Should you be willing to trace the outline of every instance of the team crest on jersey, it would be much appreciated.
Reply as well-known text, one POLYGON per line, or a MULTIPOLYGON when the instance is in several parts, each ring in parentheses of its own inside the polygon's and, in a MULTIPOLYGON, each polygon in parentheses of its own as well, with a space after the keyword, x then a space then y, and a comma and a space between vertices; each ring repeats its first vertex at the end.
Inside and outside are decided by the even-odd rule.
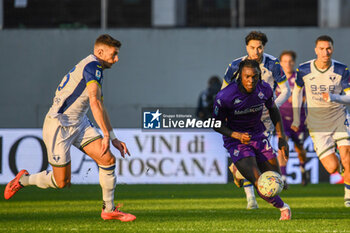
POLYGON ((238 157, 237 156, 239 155, 240 151, 236 149, 234 151, 234 156, 238 157))
POLYGON ((242 102, 240 99, 235 99, 234 102, 234 104, 238 104, 242 102))
POLYGON ((260 91, 258 95, 259 98, 262 99, 264 98, 264 94, 260 91))
POLYGON ((335 81, 336 77, 334 76, 332 77, 331 75, 329 78, 333 83, 335 81))

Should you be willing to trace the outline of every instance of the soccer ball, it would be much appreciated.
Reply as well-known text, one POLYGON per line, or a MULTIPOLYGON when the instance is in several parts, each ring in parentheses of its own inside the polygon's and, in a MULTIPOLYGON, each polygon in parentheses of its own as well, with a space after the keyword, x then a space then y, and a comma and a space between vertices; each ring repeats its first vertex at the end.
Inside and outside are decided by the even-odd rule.
POLYGON ((273 197, 277 195, 282 191, 284 184, 284 183, 280 174, 276 172, 272 171, 269 171, 262 173, 258 180, 258 189, 261 194, 267 197, 273 197))

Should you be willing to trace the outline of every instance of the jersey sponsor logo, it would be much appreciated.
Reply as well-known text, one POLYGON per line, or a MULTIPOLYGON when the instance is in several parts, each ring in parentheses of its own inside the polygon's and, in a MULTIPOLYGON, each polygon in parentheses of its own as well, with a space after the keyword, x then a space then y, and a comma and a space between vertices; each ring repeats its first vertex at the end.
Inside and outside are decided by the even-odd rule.
POLYGON ((258 96, 261 100, 262 99, 264 98, 264 94, 261 92, 259 92, 258 96))
POLYGON ((260 105, 251 106, 253 107, 242 110, 235 110, 234 113, 236 115, 240 115, 252 113, 258 112, 263 110, 263 104, 258 104, 260 105))
POLYGON ((238 104, 242 102, 241 100, 237 98, 237 99, 234 100, 234 104, 238 104))

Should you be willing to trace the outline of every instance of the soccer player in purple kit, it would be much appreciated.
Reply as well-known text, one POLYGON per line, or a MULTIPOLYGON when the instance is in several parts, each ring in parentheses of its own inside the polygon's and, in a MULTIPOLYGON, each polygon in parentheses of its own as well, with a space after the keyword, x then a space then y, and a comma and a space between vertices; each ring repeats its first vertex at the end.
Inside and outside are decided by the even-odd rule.
POLYGON ((261 80, 261 72, 258 61, 246 59, 240 62, 238 70, 234 77, 237 81, 231 83, 217 94, 214 106, 214 111, 213 115, 217 120, 221 120, 222 124, 220 128, 213 128, 218 132, 223 134, 224 146, 229 152, 232 160, 241 174, 254 185, 260 197, 271 204, 275 207, 280 209, 281 213, 280 220, 291 220, 291 211, 289 206, 281 200, 280 196, 268 197, 263 196, 257 189, 257 182, 260 175, 266 171, 275 171, 280 173, 280 169, 276 157, 276 155, 267 137, 264 133, 265 127, 261 119, 264 107, 265 106, 268 110, 271 120, 275 127, 279 139, 278 146, 284 156, 287 160, 289 151, 288 144, 285 137, 281 117, 278 108, 274 102, 273 92, 269 84, 261 80))
MULTIPOLYGON (((305 170, 306 155, 306 151, 303 146, 307 133, 306 127, 304 123, 306 118, 304 106, 302 106, 301 113, 301 123, 298 132, 292 131, 291 127, 293 120, 292 97, 289 97, 288 101, 287 101, 279 107, 279 110, 283 121, 284 131, 287 137, 291 139, 294 144, 295 150, 298 154, 300 168, 302 175, 302 184, 305 185, 308 183, 308 174, 305 170)), ((295 67, 296 53, 290 50, 286 50, 281 53, 279 59, 281 65, 288 80, 290 88, 293 89, 295 82, 296 74, 295 67)), ((278 159, 281 170, 282 178, 284 181, 284 188, 287 189, 286 177, 287 175, 286 169, 287 161, 283 157, 279 150, 278 159)), ((278 95, 280 92, 279 88, 275 89, 278 95)))
MULTIPOLYGON (((275 102, 278 108, 287 100, 291 94, 288 82, 278 60, 274 57, 268 54, 264 53, 265 46, 268 40, 266 35, 264 33, 257 31, 251 31, 245 38, 245 40, 247 55, 236 59, 231 63, 229 65, 226 71, 222 87, 223 89, 230 83, 235 81, 234 77, 237 72, 239 65, 242 60, 249 59, 256 60, 259 64, 261 72, 261 78, 273 88, 277 86, 280 88, 281 92, 275 102)), ((232 162, 229 168, 233 176, 235 184, 239 187, 244 187, 247 200, 247 209, 257 209, 258 205, 255 196, 253 185, 248 180, 243 177, 239 177, 236 173, 237 169, 232 162)), ((274 128, 266 108, 263 109, 262 120, 266 128, 265 134, 270 138, 273 134, 274 128)))

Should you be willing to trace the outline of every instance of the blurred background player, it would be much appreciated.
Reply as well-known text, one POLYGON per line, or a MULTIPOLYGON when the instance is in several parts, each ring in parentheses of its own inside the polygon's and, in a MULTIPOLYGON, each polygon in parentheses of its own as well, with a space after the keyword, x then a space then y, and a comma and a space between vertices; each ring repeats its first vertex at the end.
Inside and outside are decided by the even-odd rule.
MULTIPOLYGON (((229 66, 226 71, 222 87, 223 90, 229 83, 234 82, 235 73, 237 72, 239 65, 242 60, 249 59, 256 60, 259 64, 262 72, 261 76, 264 81, 269 84, 272 89, 277 85, 280 87, 281 92, 275 102, 278 108, 280 106, 290 97, 291 93, 290 88, 282 68, 279 63, 278 59, 268 54, 264 53, 265 46, 268 40, 266 35, 264 33, 256 31, 251 31, 245 38, 246 50, 248 55, 242 57, 234 60, 229 66)), ((257 209, 258 205, 255 197, 253 185, 247 180, 242 177, 237 177, 235 176, 237 170, 233 164, 231 164, 230 169, 234 179, 235 184, 239 187, 243 186, 246 194, 247 202, 247 209, 257 209)), ((267 109, 265 108, 262 115, 262 120, 266 128, 265 134, 269 138, 273 135, 274 127, 269 116, 267 109)))
MULTIPOLYGON (((285 133, 288 141, 288 137, 293 141, 295 150, 298 154, 300 164, 299 164, 302 176, 302 184, 305 185, 308 183, 308 174, 305 170, 306 155, 306 151, 303 146, 307 133, 305 123, 306 115, 305 117, 304 100, 301 109, 299 132, 295 132, 290 128, 292 124, 293 120, 292 97, 289 97, 287 101, 280 106, 279 109, 282 119, 285 133)), ((294 86, 295 82, 296 74, 295 69, 296 53, 290 50, 286 50, 281 53, 279 58, 281 66, 283 69, 291 89, 292 90, 294 86)), ((284 187, 286 190, 288 186, 286 180, 287 174, 286 169, 287 161, 283 157, 279 151, 278 155, 278 159, 281 171, 282 177, 284 181, 284 187)), ((281 93, 277 86, 276 92, 277 96, 281 93)))
POLYGON ((220 78, 217 76, 213 76, 209 78, 207 88, 201 92, 199 97, 198 102, 196 113, 196 115, 199 119, 204 120, 205 120, 212 117, 212 112, 215 99, 216 95, 220 90, 220 88, 222 84, 220 78))
POLYGON ((94 45, 94 53, 81 60, 63 79, 58 87, 51 107, 45 119, 43 127, 43 137, 48 153, 48 160, 52 167, 53 171, 43 171, 39 173, 29 175, 26 170, 21 170, 13 180, 7 184, 4 195, 5 199, 9 199, 18 191, 25 186, 34 185, 40 188, 63 188, 70 185, 71 175, 71 168, 70 147, 73 145, 81 150, 93 159, 98 164, 99 170, 99 179, 102 190, 103 198, 103 205, 101 216, 104 220, 116 219, 122 221, 132 221, 136 219, 134 215, 121 212, 114 204, 114 193, 116 185, 115 164, 115 158, 110 149, 110 140, 114 147, 118 149, 123 157, 129 152, 124 142, 119 141, 114 134, 109 117, 103 103, 102 87, 103 77, 103 70, 110 68, 118 61, 118 55, 121 44, 119 41, 106 34, 98 37, 94 45), (86 115, 90 105, 94 118, 103 133, 103 137, 99 134, 86 115))
POLYGON ((344 203, 346 207, 350 207, 350 133, 347 126, 346 111, 345 106, 334 101, 324 101, 323 96, 324 91, 330 93, 336 97, 344 93, 348 96, 350 95, 349 70, 347 66, 331 58, 334 50, 333 45, 333 39, 327 35, 323 35, 316 39, 315 51, 317 58, 301 64, 297 70, 296 84, 293 91, 293 118, 292 129, 297 132, 300 125, 300 109, 302 102, 302 91, 304 86, 306 97, 308 114, 307 119, 307 123, 310 135, 313 141, 315 150, 321 162, 329 174, 332 174, 338 171, 340 167, 340 163, 335 152, 337 145, 344 170, 344 182, 345 188, 344 203))
MULTIPOLYGON (((279 165, 274 151, 267 137, 264 133, 265 127, 261 119, 264 106, 268 109, 268 112, 275 127, 279 139, 278 144, 279 148, 287 160, 289 151, 288 145, 283 130, 283 126, 280 114, 278 108, 274 102, 274 94, 270 85, 261 80, 261 72, 258 61, 246 59, 239 64, 238 72, 235 75, 236 80, 220 91, 217 95, 214 107, 214 117, 222 122, 221 128, 214 128, 219 133, 223 134, 224 146, 229 152, 232 160, 239 172, 257 188, 258 177, 265 171, 275 171, 280 173, 279 165)), ((291 212, 289 206, 281 200, 279 196, 270 197, 270 198, 264 196, 257 190, 258 194, 265 200, 281 210, 281 216, 280 220, 291 220, 291 212)))

